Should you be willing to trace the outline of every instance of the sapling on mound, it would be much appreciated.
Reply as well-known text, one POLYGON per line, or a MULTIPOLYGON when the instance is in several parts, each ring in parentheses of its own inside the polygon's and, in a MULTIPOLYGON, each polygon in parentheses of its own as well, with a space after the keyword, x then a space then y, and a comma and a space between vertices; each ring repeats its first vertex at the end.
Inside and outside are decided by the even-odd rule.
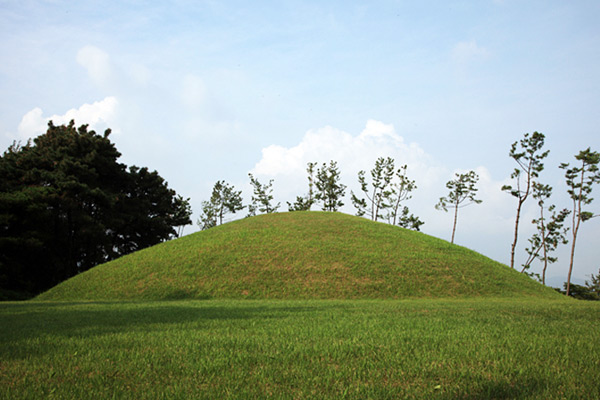
POLYGON ((219 181, 215 183, 210 200, 202 202, 202 213, 198 221, 199 226, 203 230, 222 224, 224 215, 228 213, 234 213, 243 209, 241 194, 241 191, 235 191, 233 186, 228 184, 223 181, 219 181))
POLYGON ((533 189, 533 197, 538 200, 539 212, 539 218, 533 219, 532 223, 536 225, 537 231, 529 240, 530 246, 526 250, 528 257, 521 272, 526 272, 530 267, 532 263, 535 259, 539 259, 543 264, 541 279, 542 284, 545 284, 545 275, 548 264, 556 262, 558 258, 549 256, 557 248, 559 244, 567 244, 568 242, 566 235, 568 228, 563 227, 563 223, 570 212, 567 208, 556 213, 555 205, 550 205, 546 210, 545 205, 545 201, 550 198, 552 191, 551 186, 534 182, 532 187, 533 189), (549 220, 545 214, 545 210, 551 213, 549 220))
POLYGON ((407 164, 397 169, 396 174, 397 180, 392 181, 391 185, 386 197, 390 205, 390 211, 388 214, 388 221, 395 226, 396 224, 404 228, 420 231, 420 226, 424 224, 418 217, 410 213, 409 208, 406 206, 400 207, 403 201, 408 200, 412 198, 412 193, 417 187, 414 180, 407 179, 407 164))
POLYGON ((273 200, 272 189, 273 180, 271 179, 268 184, 262 184, 250 173, 248 173, 253 188, 252 203, 248 206, 249 210, 249 216, 255 216, 257 211, 261 213, 269 213, 276 212, 280 206, 280 202, 275 205, 270 204, 273 200))
POLYGON ((315 201, 314 194, 314 177, 316 162, 309 162, 307 165, 307 169, 309 185, 309 189, 308 193, 305 197, 301 196, 297 196, 294 203, 287 202, 288 206, 288 211, 309 211, 312 205, 315 201))
POLYGON ((336 163, 338 162, 331 160, 329 166, 324 162, 322 166, 318 171, 317 169, 315 185, 317 190, 315 195, 315 199, 323 202, 322 209, 324 211, 336 211, 345 204, 342 200, 345 194, 346 185, 339 183, 340 179, 340 172, 336 163))
POLYGON ((473 170, 463 174, 455 173, 456 179, 447 182, 446 186, 450 191, 448 196, 441 198, 434 208, 448 212, 448 208, 455 208, 453 227, 452 232, 451 243, 455 243, 454 242, 458 213, 458 209, 465 207, 471 204, 478 204, 483 201, 475 198, 476 193, 478 190, 475 186, 479 178, 478 174, 477 175, 473 170))
POLYGON ((509 156, 514 159, 518 166, 511 175, 511 179, 515 180, 515 186, 505 185, 500 189, 507 192, 518 199, 515 222, 514 237, 511 247, 511 257, 510 266, 514 269, 514 261, 515 253, 518 237, 518 231, 521 211, 524 203, 530 195, 533 181, 544 168, 542 161, 549 153, 549 151, 539 153, 544 144, 545 137, 542 133, 534 132, 531 136, 527 132, 523 139, 518 142, 516 141, 512 144, 509 156), (517 142, 521 146, 517 151, 517 142), (520 182, 523 175, 523 184, 520 182))
POLYGON ((385 158, 381 157, 376 160, 374 168, 370 171, 372 188, 370 189, 365 179, 365 170, 358 171, 358 180, 362 190, 369 202, 363 198, 359 198, 351 191, 352 202, 357 209, 357 215, 362 216, 369 212, 371 220, 376 221, 382 216, 381 211, 391 206, 390 204, 385 202, 390 193, 388 189, 394 176, 394 160, 389 157, 385 158))
POLYGON ((591 212, 582 210, 583 206, 591 203, 593 199, 590 195, 593 185, 600 182, 600 169, 597 167, 600 162, 600 153, 591 151, 589 147, 588 149, 581 151, 575 156, 576 160, 580 162, 580 166, 569 168, 569 163, 561 163, 560 168, 566 170, 565 176, 569 194, 573 202, 572 227, 571 226, 572 238, 571 252, 568 276, 566 286, 566 294, 569 295, 571 283, 570 283, 574 259, 575 246, 580 224, 596 216, 591 212))

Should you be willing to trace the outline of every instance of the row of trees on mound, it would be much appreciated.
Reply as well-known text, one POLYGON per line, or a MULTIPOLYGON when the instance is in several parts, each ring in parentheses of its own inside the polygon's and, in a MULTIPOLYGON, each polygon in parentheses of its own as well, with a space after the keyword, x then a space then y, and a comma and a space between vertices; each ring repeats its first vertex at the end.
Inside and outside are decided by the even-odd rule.
MULTIPOLYGON (((370 171, 371 181, 367 182, 365 170, 358 171, 358 179, 364 198, 351 191, 351 200, 359 216, 367 216, 374 221, 380 220, 409 229, 419 231, 424 222, 414 215, 403 202, 412 198, 412 193, 417 187, 415 181, 408 178, 406 164, 396 170, 394 159, 381 157, 376 160, 374 168, 370 171)), ((261 213, 274 213, 281 207, 280 203, 273 204, 273 179, 266 184, 261 184, 252 174, 248 174, 253 190, 250 204, 244 206, 241 191, 236 191, 233 186, 223 181, 215 182, 210 200, 202 202, 202 209, 198 224, 201 229, 208 229, 223 223, 224 216, 248 208, 248 217, 261 213)), ((322 211, 336 211, 344 205, 343 200, 346 190, 346 185, 340 183, 340 172, 336 161, 331 160, 329 164, 323 163, 320 168, 316 162, 307 163, 308 183, 308 193, 303 196, 297 196, 294 203, 287 202, 289 211, 310 211, 313 205, 321 205, 322 211)), ((473 170, 463 174, 457 173, 455 178, 446 184, 450 194, 441 198, 435 208, 446 211, 450 208, 455 209, 452 236, 453 243, 457 223, 458 209, 471 204, 478 204, 482 202, 476 198, 478 176, 473 170)))
MULTIPOLYGON (((511 175, 514 184, 502 186, 502 190, 513 196, 517 201, 514 234, 511 246, 510 265, 514 270, 515 257, 522 209, 527 199, 533 197, 537 202, 540 214, 532 221, 537 231, 528 239, 527 258, 520 271, 539 279, 544 285, 547 266, 558 260, 551 255, 559 245, 568 243, 567 232, 571 230, 571 253, 567 281, 565 285, 567 296, 570 291, 576 240, 580 224, 596 216, 583 208, 592 202, 591 193, 593 185, 600 182, 600 154, 588 148, 576 154, 577 165, 572 167, 567 163, 560 164, 560 168, 565 170, 565 177, 573 207, 558 210, 554 204, 548 204, 553 188, 539 179, 544 167, 543 160, 548 156, 549 150, 543 151, 545 136, 541 133, 525 134, 523 139, 512 144, 508 155, 518 164, 511 175), (542 263, 542 275, 528 272, 536 259, 542 263), (565 226, 570 214, 572 218, 570 227, 565 226)), ((391 224, 418 231, 424 222, 414 215, 404 203, 412 197, 412 192, 418 188, 415 181, 408 178, 406 164, 396 169, 394 159, 379 157, 370 173, 370 183, 364 170, 358 172, 358 181, 362 194, 351 193, 351 200, 359 216, 365 216, 375 221, 382 220, 391 224)), ((346 186, 340 182, 340 172, 335 161, 319 166, 311 161, 307 166, 309 189, 305 196, 297 196, 295 203, 287 203, 289 212, 310 210, 313 205, 320 205, 323 211, 336 211, 343 206, 346 186)), ((451 242, 454 242, 459 209, 472 204, 480 204, 481 200, 476 198, 478 177, 474 170, 463 173, 456 173, 454 178, 446 183, 448 194, 440 199, 434 208, 444 211, 454 210, 451 242)), ((243 209, 241 193, 223 181, 215 183, 211 199, 202 203, 202 214, 198 223, 203 230, 221 224, 226 213, 234 213, 243 209)), ((248 174, 253 188, 252 202, 248 206, 248 216, 264 213, 277 212, 281 203, 273 204, 273 179, 262 185, 253 175, 248 174)))
POLYGON ((576 241, 581 223, 598 216, 591 212, 582 209, 593 201, 591 194, 593 185, 600 182, 600 171, 598 167, 600 160, 600 153, 588 149, 580 151, 575 157, 576 165, 571 167, 569 163, 561 163, 559 168, 565 170, 565 176, 567 191, 572 202, 572 207, 558 210, 554 204, 548 204, 553 188, 540 180, 540 174, 544 168, 544 161, 550 150, 542 151, 546 137, 538 131, 532 134, 526 133, 523 139, 512 144, 509 155, 518 165, 510 176, 515 184, 502 186, 502 190, 511 194, 517 201, 514 234, 511 250, 510 266, 514 269, 515 250, 517 245, 521 212, 524 203, 530 196, 537 201, 539 214, 532 222, 536 227, 536 232, 528 239, 529 245, 526 249, 527 257, 521 271, 527 273, 533 261, 537 259, 543 263, 542 275, 535 274, 545 285, 545 275, 548 264, 556 262, 556 258, 549 255, 561 244, 568 244, 567 231, 571 230, 571 250, 567 281, 565 285, 565 293, 570 296, 576 241), (568 215, 571 215, 571 227, 565 226, 568 215))
POLYGON ((67 125, 56 126, 50 122, 46 133, 23 145, 14 142, 0 159, 0 294, 4 298, 29 297, 98 264, 178 236, 177 228, 191 223, 191 209, 189 200, 178 195, 157 172, 134 166, 129 167, 117 161, 120 155, 115 146, 109 139, 110 129, 99 135, 84 124, 77 129, 72 121, 67 125))

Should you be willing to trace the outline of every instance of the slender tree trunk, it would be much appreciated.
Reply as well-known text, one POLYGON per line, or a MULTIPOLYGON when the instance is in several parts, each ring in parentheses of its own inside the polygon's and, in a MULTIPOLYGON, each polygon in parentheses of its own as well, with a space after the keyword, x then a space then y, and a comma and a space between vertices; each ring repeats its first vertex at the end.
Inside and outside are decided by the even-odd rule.
POLYGON ((568 273, 567 282, 566 295, 569 296, 570 292, 570 285, 572 270, 573 269, 574 257, 575 248, 577 233, 579 226, 579 219, 578 217, 576 227, 573 231, 573 236, 571 252, 570 259, 569 269, 568 273))
POLYGON ((524 202, 520 196, 519 199, 515 223, 514 236, 513 242, 511 248, 511 258, 510 265, 514 270, 514 266, 515 252, 518 239, 518 230, 520 218, 520 214, 523 202, 524 202))
POLYGON ((548 263, 548 258, 547 254, 548 254, 546 239, 546 229, 544 219, 543 210, 543 206, 541 206, 540 214, 541 218, 541 224, 542 240, 543 250, 544 260, 544 264, 542 274, 542 284, 545 285, 545 276, 548 263))
POLYGON ((451 241, 451 243, 454 243, 455 232, 456 228, 457 220, 458 209, 458 205, 456 205, 455 209, 453 227, 451 241))
POLYGON ((398 199, 394 208, 393 219, 393 223, 394 227, 396 225, 397 215, 398 210, 400 202, 400 193, 398 196, 398 199))
POLYGON ((569 269, 567 280, 566 296, 569 296, 570 292, 570 283, 574 260, 574 256, 576 241, 577 233, 580 225, 581 217, 581 207, 584 175, 585 171, 585 168, 582 168, 581 182, 579 195, 577 201, 574 198, 573 229, 573 236, 571 252, 570 260, 569 269))

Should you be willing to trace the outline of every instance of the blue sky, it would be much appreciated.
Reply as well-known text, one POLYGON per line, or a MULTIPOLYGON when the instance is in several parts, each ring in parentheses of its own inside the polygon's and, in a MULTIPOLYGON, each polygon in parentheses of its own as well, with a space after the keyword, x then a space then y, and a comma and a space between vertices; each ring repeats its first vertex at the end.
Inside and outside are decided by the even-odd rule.
MULTIPOLYGON (((25 140, 44 132, 47 121, 87 123, 100 132, 109 126, 123 162, 156 169, 177 192, 192 199, 195 220, 215 181, 223 178, 244 191, 245 201, 250 201, 249 171, 262 180, 274 179, 275 197, 284 204, 306 191, 305 162, 338 160, 347 187, 357 190, 356 172, 371 169, 377 156, 393 156, 398 164, 409 164, 409 172, 419 187, 407 205, 425 221, 422 231, 449 240, 452 216, 433 209, 455 171, 476 170, 480 175, 480 196, 484 203, 460 210, 456 242, 508 264, 516 204, 511 196, 500 191, 515 166, 508 156, 509 146, 526 132, 540 131, 546 135, 546 146, 551 152, 541 179, 554 186, 554 202, 560 208, 570 206, 559 163, 574 161, 573 155, 588 147, 600 152, 600 26, 600 4, 596 1, 380 1, 376 2, 270 1, 241 2, 231 1, 0 1, 0 144, 4 150, 15 140, 25 140)), ((578 239, 574 274, 580 281, 599 271, 597 241, 600 234, 600 218, 585 223, 578 239)), ((522 263, 536 208, 530 200, 522 224, 517 263, 522 263)), ((568 246, 558 252, 559 260, 547 274, 565 280, 568 263, 568 246)), ((590 208, 599 214, 598 201, 590 208)), ((355 213, 350 205, 343 211, 355 213)))

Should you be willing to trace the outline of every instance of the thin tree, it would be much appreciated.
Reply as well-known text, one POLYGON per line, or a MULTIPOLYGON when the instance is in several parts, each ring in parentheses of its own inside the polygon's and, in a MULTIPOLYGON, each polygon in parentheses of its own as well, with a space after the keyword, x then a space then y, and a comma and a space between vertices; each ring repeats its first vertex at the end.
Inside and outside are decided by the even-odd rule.
POLYGON ((352 202, 357 209, 357 216, 364 216, 369 210, 371 220, 376 221, 382 216, 381 211, 391 205, 384 202, 390 193, 387 189, 391 183, 394 176, 394 160, 389 157, 385 158, 381 157, 376 160, 374 168, 370 171, 371 179, 371 190, 365 179, 365 170, 358 171, 358 180, 362 190, 369 202, 363 198, 358 198, 351 190, 351 198, 352 202))
POLYGON ((215 182, 210 200, 202 202, 202 213, 198 222, 199 227, 204 230, 222 224, 223 222, 224 215, 228 213, 234 213, 243 209, 241 194, 241 191, 235 191, 234 187, 222 181, 215 182))
POLYGON ((342 199, 345 194, 346 185, 340 183, 340 172, 337 166, 337 162, 331 160, 329 166, 324 162, 321 168, 317 170, 315 185, 316 189, 315 199, 323 202, 322 209, 324 211, 336 211, 344 205, 342 199))
POLYGON ((390 185, 390 190, 385 193, 385 197, 390 207, 390 211, 388 214, 388 220, 391 224, 400 226, 404 228, 420 231, 420 226, 424 224, 418 217, 410 213, 409 208, 406 206, 400 207, 403 201, 408 200, 412 198, 412 193, 417 187, 414 180, 407 179, 407 165, 404 165, 397 170, 395 175, 398 179, 394 179, 390 185))
POLYGON ((523 139, 512 144, 509 155, 518 165, 511 175, 511 179, 515 180, 515 186, 509 185, 505 185, 500 189, 507 192, 518 199, 513 242, 511 246, 511 257, 510 266, 514 269, 515 250, 517 245, 519 224, 522 207, 524 203, 530 195, 533 180, 537 177, 544 167, 542 160, 549 154, 549 151, 539 153, 544 144, 545 136, 541 133, 535 132, 532 134, 526 133, 523 139))
POLYGON ((561 163, 560 168, 565 170, 565 176, 568 189, 567 191, 573 202, 572 225, 571 230, 572 234, 571 251, 568 275, 566 286, 566 294, 569 295, 571 285, 570 281, 574 262, 574 257, 576 241, 580 226, 580 224, 596 216, 591 212, 582 210, 584 206, 591 203, 593 199, 590 195, 594 184, 600 182, 600 172, 598 165, 600 162, 600 153, 591 151, 589 147, 588 149, 581 151, 574 157, 580 162, 579 166, 569 168, 569 163, 561 163))
POLYGON ((288 206, 288 211, 309 211, 312 205, 315 201, 314 194, 314 177, 316 162, 308 162, 307 165, 307 169, 309 185, 309 189, 308 193, 305 197, 297 196, 294 204, 287 202, 288 206))
POLYGON ((455 233, 459 208, 463 208, 471 204, 478 204, 483 201, 475 198, 478 189, 475 186, 479 178, 479 177, 474 171, 470 171, 464 174, 455 173, 456 179, 447 181, 446 186, 450 191, 448 196, 441 198, 434 208, 448 212, 448 208, 455 208, 451 242, 454 243, 455 233))
POLYGON ((250 172, 248 175, 250 179, 253 190, 253 194, 251 198, 252 202, 248 207, 249 209, 249 216, 256 215, 256 211, 263 213, 275 213, 280 206, 280 202, 275 205, 270 204, 273 200, 272 190, 273 180, 271 179, 268 184, 261 184, 250 172))
POLYGON ((533 219, 532 223, 536 225, 536 231, 529 240, 530 245, 526 250, 528 257, 522 268, 521 272, 527 271, 535 259, 539 259, 543 264, 541 280, 542 284, 545 284, 545 277, 548 264, 556 262, 558 258, 549 255, 560 245, 569 243, 566 237, 568 228, 563 227, 564 222, 571 210, 564 209, 557 213, 555 209, 555 205, 550 205, 546 210, 545 201, 551 197, 552 190, 551 186, 534 182, 532 188, 532 197, 538 200, 539 212, 539 218, 533 219), (545 214, 545 210, 551 213, 549 219, 545 214))

